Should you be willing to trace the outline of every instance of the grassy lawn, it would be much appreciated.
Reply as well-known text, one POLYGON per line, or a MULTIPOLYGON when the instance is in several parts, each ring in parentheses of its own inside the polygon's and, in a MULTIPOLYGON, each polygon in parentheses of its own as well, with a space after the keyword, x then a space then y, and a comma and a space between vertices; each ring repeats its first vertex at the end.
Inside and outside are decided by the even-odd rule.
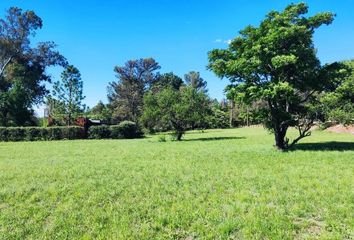
POLYGON ((272 146, 274 138, 259 126, 232 130, 211 130, 204 132, 189 132, 183 142, 158 142, 158 135, 136 140, 71 141, 19 143, 0 143, 0 239, 160 239, 342 239, 354 239, 354 136, 347 134, 338 134, 315 131, 311 137, 302 141, 297 150, 284 153, 276 151, 272 146))

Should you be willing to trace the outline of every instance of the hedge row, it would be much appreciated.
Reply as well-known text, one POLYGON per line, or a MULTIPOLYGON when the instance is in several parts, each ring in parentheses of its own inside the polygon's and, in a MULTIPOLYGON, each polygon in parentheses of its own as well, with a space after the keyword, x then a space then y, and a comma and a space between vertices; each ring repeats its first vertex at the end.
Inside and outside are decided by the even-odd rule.
POLYGON ((124 121, 117 125, 106 126, 106 125, 97 126, 93 126, 89 128, 88 133, 88 138, 91 139, 130 139, 142 137, 143 135, 142 131, 140 129, 134 122, 124 121))
POLYGON ((7 128, 1 127, 0 130, 0 141, 41 141, 39 140, 48 141, 54 140, 71 139, 69 140, 78 139, 83 139, 86 135, 84 129, 80 127, 74 126, 69 126, 67 127, 50 127, 46 128, 38 127, 11 127, 7 128))
POLYGON ((0 141, 41 141, 61 140, 65 139, 69 140, 78 139, 83 139, 87 138, 92 139, 105 139, 110 138, 114 139, 133 138, 137 138, 143 135, 139 127, 135 123, 131 122, 123 122, 118 125, 114 126, 91 126, 86 134, 84 128, 76 126, 56 127, 50 127, 46 128, 38 127, 7 127, 9 128, 0 127, 0 141))

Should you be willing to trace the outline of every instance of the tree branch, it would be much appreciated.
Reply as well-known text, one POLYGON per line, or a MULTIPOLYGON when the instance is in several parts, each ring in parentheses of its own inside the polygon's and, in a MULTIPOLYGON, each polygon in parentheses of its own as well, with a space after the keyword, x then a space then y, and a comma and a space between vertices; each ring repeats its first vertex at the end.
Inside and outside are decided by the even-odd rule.
POLYGON ((302 124, 299 124, 297 127, 299 132, 299 136, 295 139, 292 142, 289 146, 288 148, 292 148, 297 142, 303 138, 310 136, 311 136, 311 134, 310 130, 313 125, 313 121, 308 121, 304 120, 306 121, 302 124))
POLYGON ((3 76, 5 69, 9 64, 12 60, 13 57, 9 57, 5 62, 3 66, 1 67, 0 72, 0 77, 4 77, 3 76))
POLYGON ((312 96, 316 91, 317 90, 315 90, 311 91, 301 102, 300 100, 300 104, 301 104, 307 101, 311 95, 312 96))

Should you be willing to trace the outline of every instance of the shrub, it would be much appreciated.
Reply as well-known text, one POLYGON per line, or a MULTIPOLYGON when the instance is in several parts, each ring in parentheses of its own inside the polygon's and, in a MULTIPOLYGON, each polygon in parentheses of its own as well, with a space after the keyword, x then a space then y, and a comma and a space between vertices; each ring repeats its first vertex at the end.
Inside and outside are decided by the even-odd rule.
POLYGON ((104 126, 106 125, 100 126, 91 126, 88 131, 88 138, 91 139, 109 139, 107 138, 116 139, 127 139, 138 138, 142 136, 143 134, 139 127, 133 122, 128 121, 124 121, 119 124, 120 125, 104 126))
POLYGON ((138 138, 142 136, 143 134, 141 130, 137 124, 133 122, 129 121, 122 121, 118 126, 123 137, 126 138, 130 139, 133 138, 138 138))
POLYGON ((159 135, 158 138, 158 142, 166 142, 166 135, 159 135))
POLYGON ((354 108, 353 104, 345 104, 341 106, 330 110, 328 111, 326 117, 327 115, 328 120, 340 123, 344 125, 349 125, 354 123, 354 108))
POLYGON ((91 126, 88 130, 88 138, 91 139, 105 139, 110 138, 110 130, 109 126, 103 125, 101 126, 91 126))

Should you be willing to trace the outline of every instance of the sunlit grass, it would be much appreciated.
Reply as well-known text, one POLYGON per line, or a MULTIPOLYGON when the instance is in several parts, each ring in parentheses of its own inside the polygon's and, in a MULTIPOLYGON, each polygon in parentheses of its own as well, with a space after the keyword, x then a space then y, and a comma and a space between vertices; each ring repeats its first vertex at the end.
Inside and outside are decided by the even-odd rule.
POLYGON ((354 235, 354 135, 328 133, 315 131, 311 137, 302 141, 297 150, 284 153, 277 151, 272 147, 273 137, 260 127, 252 127, 232 130, 210 130, 203 132, 190 132, 181 143, 168 140, 159 143, 159 137, 155 136, 134 140, 109 140, 9 143, 0 143, 0 239, 173 239, 351 239, 354 235))

